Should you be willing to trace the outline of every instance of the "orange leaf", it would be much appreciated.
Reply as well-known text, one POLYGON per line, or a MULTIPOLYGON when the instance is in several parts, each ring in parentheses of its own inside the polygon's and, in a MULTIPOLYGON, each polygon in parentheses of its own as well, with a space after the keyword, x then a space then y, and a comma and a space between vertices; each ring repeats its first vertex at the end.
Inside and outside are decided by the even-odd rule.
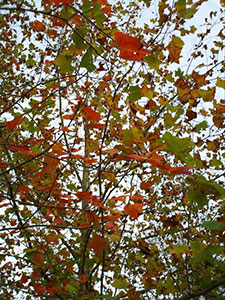
POLYGON ((24 119, 22 115, 19 116, 14 119, 14 120, 6 122, 6 127, 10 130, 11 130, 21 123, 22 123, 23 119, 24 119))
POLYGON ((50 234, 46 236, 46 240, 48 243, 53 242, 57 242, 59 238, 58 235, 54 234, 56 233, 51 233, 53 234, 50 234))
POLYGON ((101 253, 103 249, 107 250, 108 248, 108 247, 105 240, 102 236, 96 235, 93 236, 95 237, 92 237, 89 243, 88 248, 90 248, 94 249, 95 255, 97 256, 101 253))
POLYGON ((90 224, 93 223, 94 225, 98 225, 100 217, 99 219, 99 216, 95 213, 97 212, 91 211, 89 212, 87 212, 87 217, 90 224))
POLYGON ((101 120, 100 114, 96 112, 91 108, 90 107, 86 107, 84 111, 85 111, 86 119, 92 121, 97 121, 101 120))
POLYGON ((137 219, 139 215, 142 211, 143 207, 144 204, 142 203, 138 203, 136 204, 129 204, 124 207, 124 211, 126 215, 130 215, 128 216, 135 218, 133 219, 137 219))
POLYGON ((39 32, 40 31, 45 31, 45 25, 41 22, 37 20, 35 21, 31 24, 31 26, 34 30, 39 32))
POLYGON ((154 183, 154 181, 150 182, 143 182, 145 181, 141 182, 141 186, 140 184, 141 189, 146 190, 148 190, 154 183))
POLYGON ((49 173, 53 173, 55 172, 57 167, 59 163, 59 160, 58 159, 53 157, 53 154, 50 155, 52 156, 45 156, 44 163, 45 163, 44 170, 45 171, 49 173))

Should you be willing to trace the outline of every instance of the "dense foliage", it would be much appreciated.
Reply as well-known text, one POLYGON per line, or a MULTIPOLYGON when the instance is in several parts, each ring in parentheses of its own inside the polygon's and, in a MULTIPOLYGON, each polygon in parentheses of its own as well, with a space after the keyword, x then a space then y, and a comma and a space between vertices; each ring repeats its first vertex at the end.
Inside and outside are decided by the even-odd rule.
POLYGON ((224 115, 225 111, 224 90, 225 86, 224 73, 223 15, 224 1, 187 0, 126 0, 41 0, 3 0, 0 4, 0 89, 1 93, 0 110, 0 216, 0 299, 66 299, 70 300, 167 299, 224 299, 225 291, 224 239, 225 224, 224 211, 224 182, 225 144, 224 115))

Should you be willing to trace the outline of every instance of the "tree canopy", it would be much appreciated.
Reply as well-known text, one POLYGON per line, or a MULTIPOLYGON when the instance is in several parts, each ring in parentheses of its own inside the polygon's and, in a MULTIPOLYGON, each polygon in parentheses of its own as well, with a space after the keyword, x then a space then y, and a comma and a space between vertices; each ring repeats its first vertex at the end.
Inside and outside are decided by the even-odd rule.
POLYGON ((224 205, 225 191, 224 184, 225 142, 224 117, 225 109, 224 90, 225 86, 224 73, 224 1, 188 0, 76 0, 2 0, 0 4, 0 92, 0 152, 0 299, 104 300, 158 300, 225 299, 224 232, 225 228, 224 205))

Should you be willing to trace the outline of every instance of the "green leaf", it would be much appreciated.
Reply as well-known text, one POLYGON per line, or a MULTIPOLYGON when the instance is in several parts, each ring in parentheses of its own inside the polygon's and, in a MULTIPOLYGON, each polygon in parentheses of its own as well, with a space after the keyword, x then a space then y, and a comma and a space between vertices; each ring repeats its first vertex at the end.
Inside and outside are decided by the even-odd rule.
POLYGON ((166 132, 163 136, 161 140, 162 141, 166 143, 167 147, 166 151, 170 152, 175 154, 177 158, 189 164, 193 163, 193 159, 191 155, 188 153, 193 149, 194 145, 193 142, 190 141, 189 138, 182 138, 174 137, 170 132, 166 132))
POLYGON ((72 73, 73 68, 72 68, 71 64, 72 60, 71 53, 70 51, 65 51, 57 57, 55 61, 55 63, 60 69, 60 73, 72 73))
POLYGON ((202 122, 196 125, 195 128, 196 132, 199 133, 200 133, 202 129, 204 129, 208 128, 208 125, 206 121, 202 121, 202 122))
POLYGON ((175 76, 177 76, 181 78, 185 77, 184 76, 183 70, 182 72, 180 68, 177 68, 179 69, 175 71, 175 76))
POLYGON ((198 10, 194 7, 191 7, 191 8, 183 10, 180 12, 180 16, 185 19, 189 19, 192 18, 197 11, 198 10))
POLYGON ((206 221, 204 222, 203 222, 201 226, 208 229, 213 230, 218 230, 223 231, 224 229, 223 225, 221 225, 223 224, 217 221, 206 221))
POLYGON ((118 289, 126 289, 128 286, 129 285, 126 279, 114 279, 114 283, 113 281, 112 286, 118 289))
POLYGON ((225 189, 217 183, 209 181, 202 176, 198 175, 200 176, 197 176, 195 181, 193 181, 188 190, 188 194, 187 194, 189 201, 197 203, 199 208, 203 208, 204 205, 207 205, 208 201, 208 196, 211 195, 221 198, 225 196, 225 189))
POLYGON ((93 60, 91 51, 89 49, 82 58, 80 66, 83 67, 85 67, 89 73, 90 72, 91 72, 95 70, 96 68, 94 64, 93 65, 93 60))
POLYGON ((66 9, 64 5, 60 13, 61 17, 67 20, 70 19, 73 14, 73 10, 71 9, 66 9))
POLYGON ((94 12, 94 18, 95 16, 96 23, 98 27, 101 27, 102 23, 107 19, 103 12, 101 10, 101 6, 97 3, 96 2, 93 10, 94 12))
POLYGON ((128 99, 132 102, 133 102, 141 98, 142 96, 140 87, 136 86, 131 86, 129 90, 129 94, 128 99))
POLYGON ((178 11, 186 9, 186 0, 178 0, 176 4, 176 7, 178 11))
POLYGON ((147 56, 143 59, 147 62, 147 63, 150 68, 153 69, 158 70, 159 68, 159 66, 161 62, 159 59, 153 56, 149 56, 151 55, 147 56))
POLYGON ((65 290, 69 292, 70 293, 72 293, 76 290, 73 285, 68 284, 65 286, 65 290))
POLYGON ((72 39, 76 45, 76 50, 84 50, 88 48, 88 44, 86 43, 84 39, 86 34, 88 33, 88 29, 86 27, 82 27, 78 29, 77 32, 72 35, 72 39))
POLYGON ((205 262, 213 266, 215 266, 217 263, 217 258, 214 256, 220 254, 223 252, 224 248, 223 246, 211 245, 206 245, 200 242, 195 241, 191 242, 193 241, 190 242, 193 253, 193 257, 190 262, 191 262, 191 264, 195 266, 195 267, 199 265, 200 263, 205 262))
POLYGON ((82 10, 82 12, 85 14, 89 12, 91 8, 91 1, 87 0, 83 3, 82 10))

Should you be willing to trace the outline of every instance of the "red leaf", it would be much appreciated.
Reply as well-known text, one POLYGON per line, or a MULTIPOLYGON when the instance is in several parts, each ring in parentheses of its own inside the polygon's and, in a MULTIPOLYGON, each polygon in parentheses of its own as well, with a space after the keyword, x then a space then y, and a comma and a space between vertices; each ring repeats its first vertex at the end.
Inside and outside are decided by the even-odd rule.
POLYGON ((74 131, 65 126, 63 126, 62 129, 63 131, 68 132, 72 132, 74 131))
POLYGON ((94 249, 95 255, 97 256, 101 253, 103 249, 107 250, 108 248, 108 247, 104 238, 98 235, 96 235, 92 238, 91 239, 89 243, 88 248, 90 248, 94 249))
POLYGON ((123 195, 116 197, 112 198, 113 201, 120 201, 125 202, 126 198, 128 195, 123 195))
POLYGON ((169 168, 168 171, 171 175, 177 175, 182 174, 187 175, 191 178, 193 178, 193 176, 190 170, 191 169, 193 169, 193 167, 189 166, 183 166, 179 167, 169 168))
POLYGON ((24 194, 28 195, 30 191, 30 188, 26 186, 20 185, 18 187, 18 191, 23 192, 24 192, 24 194))
POLYGON ((6 127, 10 130, 11 130, 21 123, 22 123, 22 122, 24 118, 21 114, 20 116, 19 116, 13 120, 11 121, 6 122, 6 127))
POLYGON ((142 210, 144 204, 142 203, 138 203, 136 204, 129 204, 124 207, 124 211, 126 215, 130 215, 128 216, 135 218, 133 219, 137 219, 140 212, 141 214, 142 210))
POLYGON ((36 289, 36 292, 40 293, 38 294, 43 294, 45 292, 45 288, 39 283, 35 283, 33 284, 35 291, 36 289))
POLYGON ((10 145, 9 148, 11 150, 15 150, 20 151, 23 155, 28 156, 34 156, 37 155, 33 153, 29 148, 30 147, 24 146, 19 147, 21 146, 14 146, 10 145))
POLYGON ((98 225, 100 217, 99 219, 99 216, 95 213, 97 212, 91 211, 89 212, 87 212, 87 217, 90 224, 93 223, 94 225, 98 225))
POLYGON ((65 226, 66 224, 66 222, 60 217, 56 216, 54 220, 54 221, 56 224, 65 226))
POLYGON ((90 107, 86 107, 84 111, 85 111, 86 119, 92 121, 97 121, 101 120, 100 114, 96 112, 91 108, 90 107))
POLYGON ((146 157, 142 155, 130 154, 126 156, 128 157, 128 158, 136 160, 142 160, 146 159, 146 157))
POLYGON ((90 157, 86 157, 85 159, 84 157, 84 161, 83 159, 84 163, 93 164, 91 163, 96 163, 97 161, 98 160, 90 157))
POLYGON ((130 198, 130 199, 135 200, 143 200, 144 197, 141 195, 132 195, 130 198))
POLYGON ((120 48, 120 57, 127 60, 136 61, 141 61, 145 56, 146 55, 150 53, 150 51, 146 49, 143 48, 143 44, 141 42, 138 38, 132 37, 128 34, 125 34, 121 32, 116 32, 115 35, 115 39, 117 44, 120 48))
POLYGON ((79 279, 80 282, 84 283, 88 281, 88 275, 83 274, 83 275, 80 276, 79 279))
POLYGON ((92 193, 93 192, 80 192, 76 193, 76 196, 81 200, 87 200, 91 197, 92 193))
POLYGON ((95 129, 104 128, 105 128, 105 124, 95 123, 88 123, 90 124, 85 124, 85 128, 95 129))
POLYGON ((29 277, 27 275, 23 274, 20 280, 21 280, 22 283, 26 283, 28 281, 29 277))
POLYGON ((138 38, 132 37, 128 34, 125 34, 121 32, 116 32, 114 36, 115 36, 116 42, 118 46, 122 49, 124 49, 136 51, 142 48, 143 46, 141 42, 138 38))

